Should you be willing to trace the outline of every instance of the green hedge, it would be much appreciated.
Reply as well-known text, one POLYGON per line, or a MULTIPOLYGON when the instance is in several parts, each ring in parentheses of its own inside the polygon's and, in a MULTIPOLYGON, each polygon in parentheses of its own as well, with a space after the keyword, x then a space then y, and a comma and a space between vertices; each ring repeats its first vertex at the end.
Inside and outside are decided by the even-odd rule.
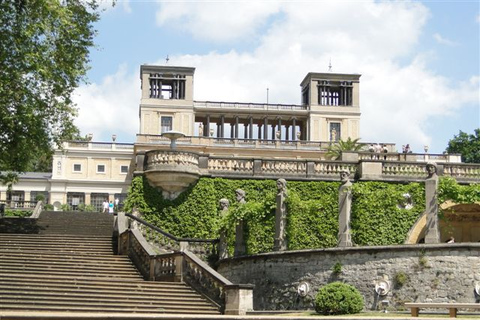
MULTIPOLYGON (((271 251, 273 247, 275 227, 276 185, 275 180, 237 180, 218 178, 202 178, 173 201, 163 198, 161 192, 150 186, 144 177, 135 177, 125 203, 125 210, 130 212, 135 207, 143 213, 146 220, 179 237, 202 238, 218 238, 220 228, 225 228, 228 234, 229 250, 233 252, 235 225, 239 218, 245 220, 247 253, 251 254, 271 251), (222 198, 227 198, 230 202, 230 208, 227 215, 222 219, 220 215, 218 202, 222 198), (235 200, 235 190, 240 188, 246 191, 246 204, 240 207, 235 200)), ((383 245, 400 244, 404 242, 408 232, 418 217, 423 213, 425 206, 424 183, 360 182, 353 183, 353 194, 351 224, 353 241, 357 245, 383 245), (410 210, 399 206, 408 192, 414 205, 410 210)), ((337 245, 338 222, 338 194, 339 182, 311 182, 289 181, 287 185, 288 192, 287 203, 287 234, 290 250, 300 249, 333 247, 337 245)), ((439 199, 480 201, 480 185, 460 186, 454 181, 441 178, 439 192, 439 199)))

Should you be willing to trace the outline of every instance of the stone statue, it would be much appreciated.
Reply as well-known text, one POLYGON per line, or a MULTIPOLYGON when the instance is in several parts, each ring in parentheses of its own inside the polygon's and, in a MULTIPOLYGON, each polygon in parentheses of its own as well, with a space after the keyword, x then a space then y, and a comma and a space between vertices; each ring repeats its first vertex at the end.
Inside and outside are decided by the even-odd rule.
MULTIPOLYGON (((238 256, 245 255, 246 253, 246 247, 244 235, 244 222, 245 221, 241 220, 237 222, 236 228, 235 241, 234 256, 238 256)), ((236 195, 236 199, 239 205, 242 205, 246 203, 245 198, 245 191, 241 189, 238 189, 235 191, 236 195)))
MULTIPOLYGON (((220 230, 220 238, 218 252, 219 250, 219 259, 224 259, 228 258, 227 234, 227 231, 223 226, 220 230)), ((225 198, 223 198, 219 200, 220 212, 221 217, 224 217, 227 213, 229 209, 229 200, 225 198)))
POLYGON ((428 174, 427 179, 438 179, 437 172, 437 164, 433 162, 428 162, 426 165, 426 169, 428 174))
POLYGON ((351 190, 352 184, 349 179, 350 173, 348 169, 340 171, 340 176, 341 184, 339 188, 339 222, 338 245, 340 247, 345 247, 352 246, 350 224, 351 210, 352 194, 351 190))
POLYGON ((427 217, 425 236, 425 243, 439 243, 440 241, 439 225, 438 216, 438 197, 437 193, 438 185, 437 166, 436 163, 428 162, 426 165, 426 170, 428 175, 425 181, 425 195, 426 199, 425 203, 426 207, 426 219, 427 217))
POLYGON ((198 132, 198 136, 202 136, 204 135, 203 124, 201 123, 200 122, 198 132))
POLYGON ((331 133, 331 141, 334 141, 334 143, 337 139, 337 133, 335 128, 332 128, 331 133))
POLYGON ((286 228, 287 218, 287 210, 285 202, 285 199, 287 195, 286 185, 287 183, 285 179, 278 179, 276 182, 277 188, 276 205, 275 226, 275 230, 274 251, 283 251, 287 250, 286 228))
POLYGON ((236 195, 237 202, 242 204, 246 203, 245 199, 245 195, 246 195, 245 191, 241 189, 238 189, 235 191, 236 195))

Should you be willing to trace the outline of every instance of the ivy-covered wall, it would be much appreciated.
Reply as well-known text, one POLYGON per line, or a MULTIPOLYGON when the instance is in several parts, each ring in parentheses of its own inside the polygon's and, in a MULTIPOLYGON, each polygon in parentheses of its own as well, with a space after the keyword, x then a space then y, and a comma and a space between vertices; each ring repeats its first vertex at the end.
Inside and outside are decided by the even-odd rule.
MULTIPOLYGON (((233 252, 235 223, 239 219, 245 220, 247 252, 251 254, 271 251, 273 247, 275 227, 276 185, 275 180, 237 180, 218 178, 202 178, 173 201, 166 199, 142 177, 135 177, 125 203, 125 209, 130 212, 135 206, 143 214, 145 219, 165 230, 179 237, 202 238, 218 238, 220 227, 227 230, 230 251, 233 252), (245 189, 247 205, 239 206, 235 198, 235 189, 245 189), (230 209, 222 219, 218 203, 221 198, 227 198, 230 202, 230 209)), ((424 183, 355 182, 353 186, 352 217, 351 224, 353 241, 357 246, 403 244, 408 232, 418 217, 423 213, 425 206, 424 183), (407 193, 410 197, 409 206, 404 206, 407 193)), ((337 243, 338 223, 338 194, 339 182, 319 182, 289 181, 287 185, 288 193, 287 203, 288 217, 287 233, 290 250, 335 247, 337 243)), ((457 199, 465 199, 465 191, 470 201, 480 201, 480 185, 460 186, 450 179, 442 179, 439 190, 439 198, 443 201, 454 192, 457 199)))

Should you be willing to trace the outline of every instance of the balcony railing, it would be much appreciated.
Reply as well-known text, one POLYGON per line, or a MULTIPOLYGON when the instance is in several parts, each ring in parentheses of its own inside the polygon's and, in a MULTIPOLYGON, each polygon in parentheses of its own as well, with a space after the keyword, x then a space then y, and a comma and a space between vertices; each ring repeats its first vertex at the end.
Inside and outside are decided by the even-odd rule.
POLYGON ((281 110, 290 111, 304 111, 309 109, 306 105, 282 104, 273 104, 251 103, 227 102, 198 101, 194 101, 194 107, 199 108, 211 108, 246 109, 253 110, 251 109, 260 110, 266 110, 264 111, 270 110, 283 111, 281 110))

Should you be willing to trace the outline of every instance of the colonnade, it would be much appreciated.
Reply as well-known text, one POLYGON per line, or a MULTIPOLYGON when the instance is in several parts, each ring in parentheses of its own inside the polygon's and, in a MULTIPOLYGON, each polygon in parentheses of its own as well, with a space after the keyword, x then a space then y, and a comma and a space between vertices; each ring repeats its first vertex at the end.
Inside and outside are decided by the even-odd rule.
POLYGON ((297 141, 306 139, 303 131, 304 122, 294 117, 287 120, 279 117, 275 119, 269 119, 265 117, 261 119, 255 119, 251 116, 246 119, 235 116, 227 119, 225 115, 214 116, 207 115, 196 119, 196 125, 199 127, 198 134, 200 136, 221 138, 242 139, 275 140, 297 141))

